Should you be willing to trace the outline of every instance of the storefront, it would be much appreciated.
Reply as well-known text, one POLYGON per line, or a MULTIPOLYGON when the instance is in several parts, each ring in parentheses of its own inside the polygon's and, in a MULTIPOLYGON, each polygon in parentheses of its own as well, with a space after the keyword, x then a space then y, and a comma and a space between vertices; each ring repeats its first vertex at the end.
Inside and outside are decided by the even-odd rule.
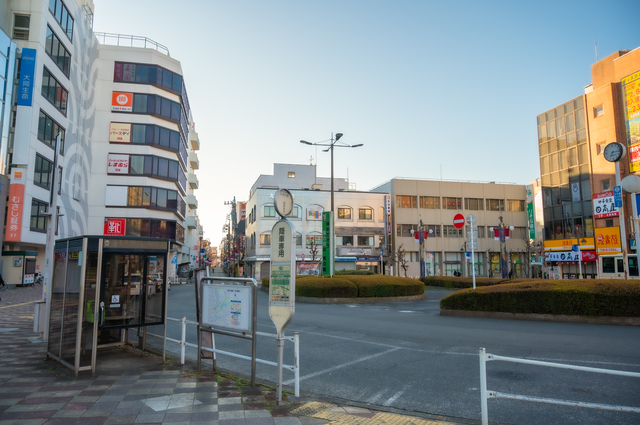
POLYGON ((545 241, 545 260, 544 267, 546 275, 549 279, 570 279, 579 278, 581 271, 583 278, 598 278, 598 256, 595 249, 595 238, 591 237, 577 238, 549 241, 545 241))

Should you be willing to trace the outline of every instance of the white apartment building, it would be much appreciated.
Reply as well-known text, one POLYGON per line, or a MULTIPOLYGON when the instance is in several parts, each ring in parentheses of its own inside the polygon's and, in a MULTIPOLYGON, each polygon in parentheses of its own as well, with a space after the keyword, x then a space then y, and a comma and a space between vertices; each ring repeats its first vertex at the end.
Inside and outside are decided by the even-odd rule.
MULTIPOLYGON (((252 187, 246 205, 246 221, 245 274, 258 280, 269 275, 271 240, 271 231, 274 225, 279 219, 273 205, 273 197, 278 188, 290 189, 294 197, 294 209, 288 217, 296 229, 296 257, 299 265, 314 260, 310 249, 315 241, 320 247, 315 261, 321 260, 322 230, 322 212, 330 210, 331 201, 330 178, 317 178, 315 165, 274 164, 274 175, 260 175, 252 187)), ((335 270, 352 269, 368 269, 376 272, 380 271, 380 247, 384 232, 383 194, 367 192, 348 191, 346 179, 336 178, 334 182, 335 224, 336 245, 335 270)))
MULTIPOLYGON (((19 252, 36 259, 37 270, 43 271, 48 216, 56 218, 55 239, 84 235, 113 235, 167 238, 172 240, 171 250, 172 264, 189 262, 202 234, 194 191, 199 185, 197 178, 199 142, 189 105, 180 62, 170 57, 166 47, 142 37, 143 43, 137 44, 134 38, 119 37, 120 46, 112 46, 108 36, 94 33, 92 27, 94 5, 92 0, 0 0, 0 26, 17 46, 17 61, 12 111, 15 125, 1 148, 7 150, 6 165, 0 172, 11 177, 10 194, 8 207, 12 215, 7 221, 4 243, 4 252, 19 252), (50 211, 55 196, 58 211, 50 211), (56 137, 59 133, 60 137, 56 156, 56 137), (131 47, 121 45, 130 42, 131 47)), ((8 267, 5 260, 3 275, 8 267)))
MULTIPOLYGON (((489 228, 498 228, 501 216, 506 227, 514 227, 506 243, 509 270, 513 270, 514 276, 519 277, 527 274, 528 270, 523 270, 523 265, 529 265, 528 248, 529 233, 527 215, 527 194, 525 185, 472 182, 395 178, 374 188, 370 191, 391 194, 391 234, 389 250, 396 252, 401 246, 408 264, 407 276, 420 276, 419 243, 412 235, 411 230, 417 230, 421 220, 426 231, 430 232, 423 247, 427 275, 453 275, 456 270, 466 277, 471 275, 471 261, 466 260, 466 252, 470 252, 470 246, 466 246, 468 225, 461 229, 454 228, 453 219, 456 214, 462 214, 465 218, 472 214, 477 217, 478 239, 478 250, 475 254, 473 264, 477 276, 501 276, 500 245, 489 228)), ((405 275, 395 264, 394 274, 405 275)))

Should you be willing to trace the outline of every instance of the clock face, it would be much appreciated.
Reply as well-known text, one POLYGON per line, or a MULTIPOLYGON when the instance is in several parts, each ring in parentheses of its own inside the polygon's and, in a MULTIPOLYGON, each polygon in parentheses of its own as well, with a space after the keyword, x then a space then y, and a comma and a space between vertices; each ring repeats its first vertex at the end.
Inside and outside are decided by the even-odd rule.
POLYGON ((274 200, 274 204, 275 208, 279 215, 283 217, 288 216, 291 212, 293 208, 293 196, 289 190, 285 189, 280 189, 276 194, 274 200))
POLYGON ((622 144, 615 142, 607 145, 604 150, 603 154, 605 159, 610 162, 615 162, 619 161, 622 157, 624 153, 624 149, 622 144))

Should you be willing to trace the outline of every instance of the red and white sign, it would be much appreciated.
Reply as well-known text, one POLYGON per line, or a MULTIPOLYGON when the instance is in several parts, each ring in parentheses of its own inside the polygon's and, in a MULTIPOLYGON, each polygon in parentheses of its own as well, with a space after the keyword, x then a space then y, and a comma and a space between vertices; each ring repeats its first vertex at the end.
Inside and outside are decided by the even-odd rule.
POLYGON ((614 200, 614 191, 608 191, 592 195, 592 201, 594 214, 594 218, 603 218, 617 216, 619 215, 618 209, 615 205, 614 200))
POLYGON ((129 174, 129 155, 119 154, 109 154, 108 159, 108 167, 107 174, 129 174))
POLYGON ((245 221, 246 219, 246 203, 240 203, 240 221, 245 221))
POLYGON ((24 170, 15 168, 12 171, 7 208, 7 220, 5 240, 10 241, 19 242, 21 239, 21 233, 23 213, 24 204, 25 180, 24 170))
POLYGON ((301 260, 304 264, 305 259, 305 255, 303 252, 301 255, 301 260))
POLYGON ((593 251, 581 251, 582 257, 582 261, 595 261, 597 260, 597 256, 595 251, 591 250, 593 251))
POLYGON ((125 236, 125 231, 126 219, 118 219, 112 218, 105 221, 104 228, 104 235, 113 236, 125 236))
MULTIPOLYGON (((494 240, 500 240, 500 228, 498 227, 494 227, 494 240)), ((504 228, 505 239, 510 239, 510 229, 507 227, 504 228)))
POLYGON ((461 214, 456 214, 453 219, 453 223, 454 227, 458 229, 462 229, 463 228, 465 223, 465 219, 463 215, 461 214))
POLYGON ((132 112, 133 98, 133 93, 113 92, 112 95, 112 105, 111 110, 113 111, 132 112))

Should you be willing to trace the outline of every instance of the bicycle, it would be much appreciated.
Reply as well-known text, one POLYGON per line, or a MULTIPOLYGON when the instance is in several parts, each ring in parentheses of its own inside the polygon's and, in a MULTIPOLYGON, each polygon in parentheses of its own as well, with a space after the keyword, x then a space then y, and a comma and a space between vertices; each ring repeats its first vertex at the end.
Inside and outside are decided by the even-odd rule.
POLYGON ((0 280, 0 292, 4 291, 8 289, 8 283, 6 281, 2 280, 1 282, 0 280))

